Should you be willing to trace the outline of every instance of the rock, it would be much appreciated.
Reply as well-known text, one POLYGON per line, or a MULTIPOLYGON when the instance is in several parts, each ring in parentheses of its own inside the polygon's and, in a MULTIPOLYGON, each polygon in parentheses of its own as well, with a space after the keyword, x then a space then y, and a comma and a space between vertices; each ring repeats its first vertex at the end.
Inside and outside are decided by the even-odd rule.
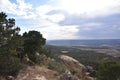
POLYGON ((65 72, 66 73, 63 73, 56 78, 55 80, 79 80, 79 78, 70 74, 69 74, 65 72))
POLYGON ((86 76, 82 79, 85 80, 94 80, 92 77, 86 76))
MULTIPOLYGON (((87 71, 86 67, 82 64, 80 63, 78 63, 80 62, 75 59, 71 57, 64 55, 60 55, 59 57, 62 61, 64 65, 65 63, 65 65, 67 68, 71 73, 73 75, 77 77, 81 80, 93 80, 91 77, 90 79, 88 75, 86 75, 87 71)), ((75 79, 70 79, 73 80, 75 79)), ((77 78, 77 80, 78 80, 78 79, 77 78)))
POLYGON ((14 80, 14 77, 12 76, 8 76, 7 75, 6 80, 14 80))
POLYGON ((44 77, 46 76, 35 76, 37 77, 32 80, 48 80, 44 77))

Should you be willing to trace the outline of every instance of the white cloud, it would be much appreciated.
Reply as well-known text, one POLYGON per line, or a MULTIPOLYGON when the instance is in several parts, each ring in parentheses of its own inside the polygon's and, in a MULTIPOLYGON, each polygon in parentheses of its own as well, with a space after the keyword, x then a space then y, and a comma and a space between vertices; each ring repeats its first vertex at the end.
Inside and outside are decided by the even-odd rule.
MULTIPOLYGON (((90 32, 90 33, 102 27, 99 27, 103 24, 99 23, 88 23, 81 25, 79 22, 80 21, 75 21, 75 19, 69 20, 66 19, 67 22, 71 21, 71 24, 68 26, 63 26, 58 24, 59 22, 64 20, 66 17, 67 16, 71 16, 78 15, 78 17, 82 18, 82 20, 87 17, 88 18, 99 16, 104 16, 112 14, 119 13, 120 11, 120 0, 48 0, 48 3, 46 4, 41 5, 37 7, 34 7, 32 6, 36 4, 31 4, 27 2, 24 1, 26 0, 16 0, 16 3, 9 2, 11 1, 9 0, 0 0, 0 11, 3 11, 7 13, 14 14, 15 16, 15 17, 19 18, 19 20, 25 19, 28 21, 23 21, 21 24, 22 34, 24 31, 35 30, 39 31, 48 39, 73 39, 78 38, 78 35, 75 34, 79 32, 79 31, 83 31, 84 35, 89 35, 86 31, 90 32), (63 13, 58 13, 60 12, 53 14, 46 14, 50 12, 50 11, 54 11, 55 10, 60 11, 64 11, 69 15, 67 15, 63 13), (77 22, 79 23, 75 25, 74 26, 72 22, 77 22), (91 29, 94 27, 95 27, 95 30, 91 29), (80 26, 79 28, 77 27, 80 26), (71 25, 72 23, 72 27, 71 25), (22 24, 23 23, 23 26, 22 24), (27 25, 24 25, 25 24, 27 25)), ((80 36, 84 38, 84 36, 80 35, 80 36)))
POLYGON ((44 35, 47 39, 75 39, 78 37, 74 35, 77 35, 75 33, 79 32, 78 31, 77 26, 60 26, 56 24, 55 24, 53 25, 52 25, 48 27, 42 28, 43 29, 39 28, 36 30, 40 29, 40 30, 44 35))
MULTIPOLYGON (((120 11, 120 0, 49 0, 47 1, 51 4, 47 4, 41 5, 40 6, 36 8, 32 8, 32 4, 26 3, 25 0, 17 0, 17 3, 11 3, 10 0, 0 0, 1 6, 0 4, 0 8, 3 12, 4 11, 8 13, 16 14, 24 17, 24 16, 28 18, 30 17, 31 18, 35 17, 35 15, 40 15, 41 17, 52 10, 57 10, 57 9, 61 10, 60 9, 65 11, 69 13, 70 14, 76 14, 74 15, 78 14, 84 17, 89 17, 102 16, 100 15, 104 16, 116 13, 119 13, 120 11), (37 14, 33 13, 36 12, 37 12, 37 14), (56 4, 58 5, 53 5, 56 4)), ((45 15, 44 17, 46 17, 45 15)))
POLYGON ((16 13, 16 10, 15 10, 17 6, 15 3, 12 3, 8 0, 0 0, 0 11, 3 11, 9 13, 16 13))
POLYGON ((98 16, 102 15, 106 15, 120 12, 119 10, 120 10, 119 6, 120 8, 120 0, 59 0, 57 1, 61 4, 61 8, 66 11, 70 14, 77 14, 81 15, 85 17, 87 16, 88 17, 92 17, 97 16, 100 15, 98 16))
POLYGON ((27 9, 32 9, 32 5, 28 3, 25 3, 25 0, 17 0, 17 4, 20 6, 18 8, 22 10, 27 9))
POLYGON ((39 16, 47 14, 49 11, 53 10, 52 6, 48 5, 42 5, 36 8, 36 13, 37 11, 38 15, 41 15, 39 16))
POLYGON ((48 15, 46 18, 51 21, 57 23, 65 19, 65 16, 62 14, 56 14, 52 15, 48 15))
POLYGON ((76 38, 75 33, 78 31, 77 26, 61 26, 57 24, 59 21, 64 20, 64 16, 65 17, 63 14, 59 14, 59 13, 51 15, 47 15, 47 13, 53 10, 57 10, 58 8, 59 7, 54 7, 50 5, 41 5, 36 8, 32 9, 32 5, 27 3, 26 4, 24 0, 17 0, 17 3, 11 3, 9 0, 8 3, 3 4, 2 5, 2 6, 7 7, 7 6, 9 2, 10 6, 9 7, 13 6, 13 10, 16 12, 13 13, 12 9, 10 12, 9 10, 8 12, 9 8, 3 10, 5 11, 8 11, 7 13, 12 13, 17 16, 19 20, 24 20, 23 24, 24 25, 20 24, 21 29, 21 33, 26 32, 24 31, 35 30, 40 31, 43 35, 44 33, 45 38, 50 39, 68 39, 72 38, 70 39, 76 38), (31 11, 28 10, 33 10, 33 12, 31 11), (26 21, 23 19, 27 19, 26 21), (14 4, 15 6, 12 5, 14 4))
POLYGON ((26 14, 22 16, 23 15, 19 16, 19 18, 26 19, 34 19, 38 16, 33 12, 28 12, 30 13, 26 13, 26 14))
POLYGON ((60 8, 56 7, 55 7, 51 5, 40 5, 39 7, 35 8, 35 14, 42 19, 45 19, 49 21, 57 23, 65 19, 65 18, 64 14, 60 13, 58 13, 50 15, 48 13, 51 11, 58 10, 60 8))
POLYGON ((29 15, 27 14, 31 11, 28 11, 32 9, 32 5, 28 3, 25 3, 25 0, 17 0, 17 7, 16 11, 19 11, 15 13, 18 15, 24 15, 22 16, 26 15, 24 16, 29 15))
POLYGON ((78 27, 77 29, 78 26, 75 25, 71 26, 61 26, 56 23, 53 23, 50 21, 43 19, 42 20, 38 19, 38 20, 33 21, 35 20, 31 21, 32 23, 26 26, 22 26, 21 30, 22 32, 20 33, 26 32, 24 31, 35 30, 40 31, 43 35, 43 36, 49 40, 52 39, 75 39, 78 37, 76 36, 75 36, 78 31, 78 27))
POLYGON ((18 16, 22 18, 25 18, 28 17, 26 18, 30 17, 30 19, 32 15, 33 16, 32 12, 28 10, 32 10, 32 5, 28 3, 25 2, 25 0, 17 0, 17 3, 13 3, 9 1, 11 0, 0 0, 0 11, 7 12, 5 13, 15 14, 13 15, 18 16))

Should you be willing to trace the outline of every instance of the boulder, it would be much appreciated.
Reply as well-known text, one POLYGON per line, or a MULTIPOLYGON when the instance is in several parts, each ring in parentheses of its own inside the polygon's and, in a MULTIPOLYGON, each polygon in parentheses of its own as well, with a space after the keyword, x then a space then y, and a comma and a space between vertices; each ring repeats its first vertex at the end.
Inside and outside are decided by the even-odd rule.
MULTIPOLYGON (((87 71, 86 67, 78 61, 75 59, 69 56, 64 55, 60 55, 59 57, 62 61, 64 65, 65 63, 65 65, 72 75, 77 77, 81 80, 94 80, 91 78, 87 75, 86 76, 87 71)), ((71 79, 69 80, 73 80, 75 79, 71 79)))
POLYGON ((65 72, 65 73, 60 74, 55 80, 79 80, 79 78, 75 76, 65 72))

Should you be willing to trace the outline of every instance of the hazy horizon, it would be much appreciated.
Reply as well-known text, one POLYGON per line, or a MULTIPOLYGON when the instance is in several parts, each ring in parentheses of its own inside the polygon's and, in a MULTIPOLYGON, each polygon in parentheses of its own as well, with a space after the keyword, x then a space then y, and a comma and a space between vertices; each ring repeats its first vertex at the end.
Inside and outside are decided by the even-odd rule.
POLYGON ((116 39, 47 39, 47 41, 51 41, 58 40, 120 40, 120 38, 116 39))

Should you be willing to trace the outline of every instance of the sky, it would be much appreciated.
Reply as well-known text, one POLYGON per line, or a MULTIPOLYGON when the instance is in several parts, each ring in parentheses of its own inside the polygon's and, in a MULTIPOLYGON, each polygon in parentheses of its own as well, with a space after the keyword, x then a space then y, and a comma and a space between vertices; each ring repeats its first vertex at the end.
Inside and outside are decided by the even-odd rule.
POLYGON ((0 0, 0 12, 5 12, 8 16, 8 18, 15 18, 16 22, 16 26, 19 26, 21 29, 20 34, 27 32, 31 30, 35 30, 40 31, 47 40, 64 39, 120 39, 120 34, 119 36, 120 28, 120 0, 0 0))

